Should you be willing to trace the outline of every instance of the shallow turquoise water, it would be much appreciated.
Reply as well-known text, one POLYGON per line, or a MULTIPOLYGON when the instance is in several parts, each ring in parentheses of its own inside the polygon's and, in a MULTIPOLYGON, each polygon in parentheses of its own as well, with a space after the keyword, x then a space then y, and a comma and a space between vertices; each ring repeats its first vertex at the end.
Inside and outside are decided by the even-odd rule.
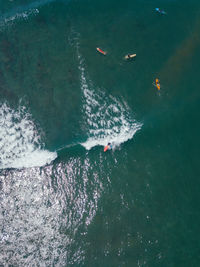
POLYGON ((200 51, 199 20, 200 6, 199 2, 175 1, 117 1, 72 1, 1 1, 0 20, 0 132, 0 182, 1 202, 0 265, 27 266, 199 266, 199 246, 198 227, 200 219, 199 212, 199 159, 198 155, 199 141, 199 67, 200 51), (132 61, 128 62, 123 59, 127 53, 136 53, 137 57, 132 61), (155 7, 163 8, 168 14, 162 17, 154 12, 155 7), (162 85, 159 93, 152 84, 158 76, 162 85), (111 141, 114 149, 105 153, 102 147, 111 141), (105 57, 96 52, 96 46, 108 52, 105 57))

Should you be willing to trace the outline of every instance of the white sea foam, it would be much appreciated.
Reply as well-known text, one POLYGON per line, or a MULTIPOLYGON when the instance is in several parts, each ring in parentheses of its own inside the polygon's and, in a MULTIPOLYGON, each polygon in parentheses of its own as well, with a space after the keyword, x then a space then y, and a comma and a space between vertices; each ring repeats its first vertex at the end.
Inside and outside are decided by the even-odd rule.
POLYGON ((5 103, 0 106, 0 168, 18 168, 29 167, 42 166, 49 163, 57 157, 57 154, 54 152, 50 152, 47 150, 42 149, 42 145, 40 136, 31 118, 31 116, 26 110, 24 106, 19 106, 17 110, 12 109, 5 103))
POLYGON ((7 15, 0 19, 0 27, 9 26, 14 25, 12 24, 16 22, 15 21, 23 20, 27 20, 30 16, 34 16, 38 14, 39 12, 40 11, 36 8, 32 9, 26 10, 22 12, 18 12, 14 14, 10 15, 12 14, 7 14, 7 15))
POLYGON ((37 9, 30 9, 32 10, 25 11, 21 13, 16 13, 15 15, 5 18, 5 23, 12 22, 17 19, 26 19, 31 15, 35 15, 39 13, 39 10, 37 9))
POLYGON ((54 2, 57 0, 38 0, 31 2, 31 0, 28 4, 24 5, 19 5, 12 9, 7 13, 0 16, 0 27, 7 25, 7 26, 12 25, 13 25, 14 22, 20 20, 25 20, 29 18, 31 16, 37 15, 39 12, 39 8, 43 6, 52 2, 54 2))
POLYGON ((88 79, 86 77, 83 61, 79 53, 78 52, 78 57, 80 61, 80 65, 79 67, 81 75, 81 85, 83 96, 83 116, 85 120, 85 128, 88 134, 87 141, 81 144, 88 150, 95 146, 99 145, 104 146, 109 142, 114 146, 117 146, 126 141, 133 138, 134 134, 142 127, 142 123, 137 122, 133 117, 133 115, 130 109, 126 103, 122 99, 118 100, 111 95, 107 96, 103 92, 103 90, 95 89, 94 91, 92 82, 88 79))

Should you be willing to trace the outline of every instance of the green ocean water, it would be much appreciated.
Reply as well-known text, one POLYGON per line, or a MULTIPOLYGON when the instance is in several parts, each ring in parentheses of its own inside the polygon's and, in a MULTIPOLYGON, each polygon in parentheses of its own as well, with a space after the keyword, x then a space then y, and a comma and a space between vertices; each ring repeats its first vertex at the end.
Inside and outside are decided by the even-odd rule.
POLYGON ((200 4, 196 1, 103 1, 80 0, 62 1, 5 1, 0 1, 0 200, 0 266, 164 266, 199 266, 199 189, 199 99, 199 77, 200 41, 199 26, 200 4), (130 61, 124 60, 124 56, 129 53, 137 53, 136 59, 130 61), (161 90, 157 91, 153 83, 156 77, 160 79, 161 90), (165 10, 167 14, 162 16, 154 11, 157 6, 165 10), (104 153, 103 148, 109 141, 114 148, 104 153), (96 50, 97 46, 107 52, 106 56, 101 55, 96 50))

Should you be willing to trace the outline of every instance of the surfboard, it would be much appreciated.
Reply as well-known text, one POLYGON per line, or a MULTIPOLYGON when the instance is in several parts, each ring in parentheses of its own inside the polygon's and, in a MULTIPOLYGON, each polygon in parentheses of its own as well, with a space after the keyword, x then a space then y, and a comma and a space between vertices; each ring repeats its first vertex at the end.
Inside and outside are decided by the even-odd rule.
POLYGON ((160 86, 161 88, 159 80, 157 79, 156 78, 155 82, 151 83, 159 90, 160 90, 160 86))
POLYGON ((156 78, 155 83, 158 90, 160 90, 160 83, 158 78, 156 78))
POLYGON ((157 89, 160 90, 160 84, 158 84, 160 83, 156 84, 157 89))
POLYGON ((130 55, 126 55, 125 58, 126 59, 130 59, 136 57, 136 54, 128 54, 130 55))
POLYGON ((104 55, 106 55, 106 52, 105 52, 99 48, 96 48, 98 52, 99 52, 104 55))
POLYGON ((104 147, 104 152, 106 152, 108 150, 109 146, 108 145, 104 147))

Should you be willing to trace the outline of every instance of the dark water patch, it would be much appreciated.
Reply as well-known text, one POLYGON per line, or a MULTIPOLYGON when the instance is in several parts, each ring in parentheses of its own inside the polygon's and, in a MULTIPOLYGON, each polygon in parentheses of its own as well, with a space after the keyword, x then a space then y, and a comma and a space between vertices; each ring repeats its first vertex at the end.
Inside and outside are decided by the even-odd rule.
MULTIPOLYGON (((9 40, 9 38, 5 36, 2 36, 0 44, 0 50, 2 54, 2 60, 4 64, 4 68, 9 72, 10 70, 14 75, 13 66, 16 62, 15 60, 15 56, 18 54, 16 48, 15 43, 14 45, 13 41, 9 40)), ((16 78, 15 74, 14 77, 15 78, 16 78)))
POLYGON ((65 143, 73 131, 76 135, 76 126, 73 125, 76 120, 76 115, 73 111, 75 106, 76 111, 79 109, 80 97, 76 92, 79 88, 79 84, 78 71, 74 61, 74 50, 68 45, 68 37, 71 26, 69 20, 66 16, 67 9, 65 5, 50 4, 47 8, 41 8, 40 13, 36 16, 30 17, 28 21, 22 21, 16 25, 13 31, 7 34, 7 39, 2 41, 2 48, 7 65, 12 69, 12 75, 6 69, 6 80, 13 91, 15 91, 19 98, 26 96, 27 101, 30 105, 34 117, 36 118, 43 129, 50 128, 45 132, 51 133, 52 137, 47 136, 47 144, 52 143, 51 139, 54 135, 54 141, 60 145, 65 143), (56 137, 57 142, 55 139, 57 129, 60 129, 60 133, 63 137, 56 137), (56 11, 61 13, 59 17, 53 15, 56 11), (15 49, 11 45, 15 39, 15 49), (45 22, 40 25, 40 19, 45 22), (63 115, 63 106, 65 111, 63 115), (62 143, 59 144, 59 139, 62 143), (54 19, 52 22, 52 16, 54 19))
POLYGON ((141 31, 146 31, 147 29, 147 27, 144 22, 138 20, 138 21, 135 22, 135 26, 141 31))
POLYGON ((42 16, 41 14, 37 16, 36 17, 35 19, 39 26, 40 24, 40 27, 45 27, 48 22, 45 16, 42 16))
POLYGON ((4 71, 0 71, 0 83, 1 99, 0 97, 1 101, 1 102, 8 101, 12 104, 14 104, 14 106, 17 102, 19 100, 17 95, 16 94, 6 81, 6 77, 4 75, 5 72, 4 71))
POLYGON ((0 192, 3 188, 3 184, 1 179, 0 182, 0 192))

